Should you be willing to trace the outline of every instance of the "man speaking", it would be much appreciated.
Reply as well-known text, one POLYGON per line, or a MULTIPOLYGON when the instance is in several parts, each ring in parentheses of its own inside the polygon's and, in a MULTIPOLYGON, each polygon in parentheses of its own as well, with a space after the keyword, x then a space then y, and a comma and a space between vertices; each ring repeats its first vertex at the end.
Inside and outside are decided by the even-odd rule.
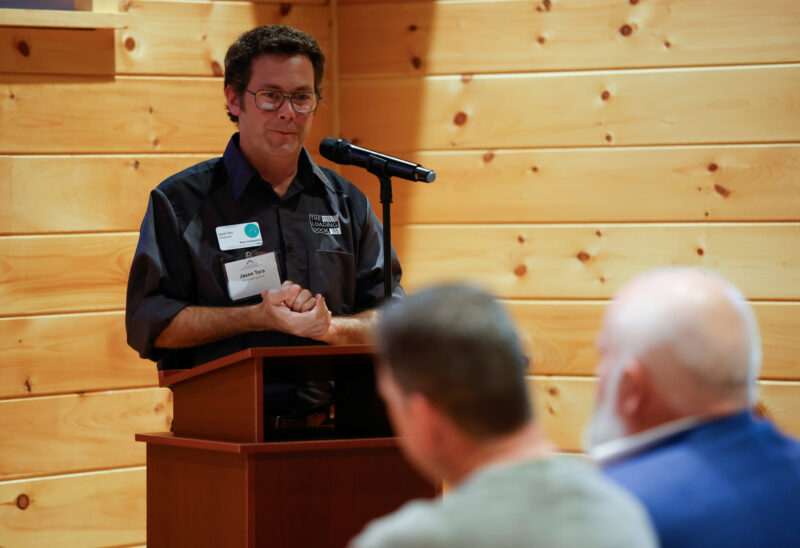
MULTIPOLYGON (((126 325, 129 344, 144 357, 158 362, 159 369, 188 368, 248 347, 365 342, 384 289, 382 229, 366 198, 352 183, 312 161, 304 145, 320 101, 325 59, 316 41, 307 34, 286 26, 261 26, 241 35, 226 53, 224 88, 228 115, 238 126, 222 157, 202 162, 170 177, 151 192, 130 274, 127 295, 126 325)), ((299 373, 297 377, 265 386, 265 415, 301 420, 328 408, 332 392, 330 382, 299 373)), ((402 297, 400 264, 392 250, 392 296, 402 297)))

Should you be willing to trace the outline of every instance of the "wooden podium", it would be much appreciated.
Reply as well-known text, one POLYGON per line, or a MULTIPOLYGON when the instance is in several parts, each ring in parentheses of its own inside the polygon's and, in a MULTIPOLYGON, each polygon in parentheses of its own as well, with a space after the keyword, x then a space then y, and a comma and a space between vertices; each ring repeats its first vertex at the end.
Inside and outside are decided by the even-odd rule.
POLYGON ((435 496, 441 488, 425 481, 405 462, 388 428, 385 412, 374 391, 372 348, 368 346, 253 348, 190 369, 161 372, 160 384, 173 390, 174 417, 172 433, 136 434, 136 439, 147 443, 147 547, 343 547, 369 520, 393 511, 408 499, 435 496), (296 368, 317 369, 336 381, 336 428, 325 430, 325 439, 307 439, 295 441, 267 441, 263 409, 263 380, 296 368))

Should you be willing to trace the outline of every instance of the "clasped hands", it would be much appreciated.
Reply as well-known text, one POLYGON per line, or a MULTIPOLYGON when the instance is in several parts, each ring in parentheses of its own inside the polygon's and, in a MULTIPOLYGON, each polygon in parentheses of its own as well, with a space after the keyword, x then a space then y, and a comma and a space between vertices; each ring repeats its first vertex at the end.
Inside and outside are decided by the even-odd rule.
POLYGON ((263 300, 259 307, 265 322, 272 329, 299 336, 327 342, 331 340, 335 334, 336 326, 332 320, 332 314, 327 307, 324 297, 320 294, 314 295, 306 289, 288 280, 282 283, 281 289, 265 291, 261 295, 263 300))

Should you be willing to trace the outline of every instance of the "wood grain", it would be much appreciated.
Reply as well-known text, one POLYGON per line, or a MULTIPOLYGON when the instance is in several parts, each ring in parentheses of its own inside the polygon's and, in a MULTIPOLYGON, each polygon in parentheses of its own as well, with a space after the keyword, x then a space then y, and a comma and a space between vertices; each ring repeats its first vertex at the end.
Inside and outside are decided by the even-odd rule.
POLYGON ((0 27, 0 72, 27 73, 84 74, 111 74, 115 73, 114 44, 115 37, 112 29, 92 30, 0 27))
POLYGON ((120 309, 124 307, 127 279, 138 236, 126 233, 106 235, 0 237, 0 316, 58 312, 93 311, 120 309))
POLYGON ((349 79, 340 81, 342 136, 373 149, 400 151, 473 148, 640 145, 651 144, 748 143, 800 140, 800 101, 795 100, 800 86, 800 66, 777 66, 588 72, 560 74, 532 74, 457 76, 385 79, 349 79))
POLYGON ((168 431, 171 421, 171 403, 169 390, 157 388, 142 389, 9 400, 0 401, 0 445, 4 448, 0 455, 0 479, 8 479, 139 465, 145 465, 145 446, 134 441, 134 433, 139 432, 168 431))
MULTIPOLYGON (((570 451, 582 451, 582 433, 591 416, 595 397, 596 383, 595 379, 585 378, 541 377, 528 377, 528 389, 535 402, 536 412, 549 438, 554 441, 561 450, 570 451)), ((800 383, 761 381, 760 386, 759 408, 785 432, 791 436, 800 437, 800 383)))
MULTIPOLYGON (((607 302, 571 301, 546 302, 506 301, 509 310, 517 321, 532 361, 530 373, 540 375, 593 375, 598 360, 594 344, 600 328, 607 302)), ((778 303, 758 302, 753 305, 761 330, 763 356, 760 378, 767 379, 800 380, 800 367, 796 361, 799 351, 796 335, 800 330, 800 308, 797 303, 778 303)))
POLYGON ((125 388, 154 386, 158 384, 155 363, 140 358, 126 343, 124 312, 115 311, 106 313, 76 314, 0 319, 0 398, 29 396, 125 388))
MULTIPOLYGON (((440 151, 418 152, 402 157, 436 171, 438 179, 430 185, 397 181, 394 185, 393 224, 445 223, 574 222, 723 221, 800 220, 800 144, 785 145, 670 147, 645 147, 602 149, 575 149, 440 151)), ((380 215, 379 186, 376 178, 363 169, 347 166, 341 172, 367 193, 376 210, 380 215)))
MULTIPOLYGON (((236 127, 226 117, 221 78, 98 77, 19 75, 0 75, 0 153, 91 153, 120 152, 124 153, 165 152, 221 154, 236 127)), ((309 141, 314 144, 329 133, 329 110, 324 100, 316 114, 309 141)))
POLYGON ((304 5, 293 2, 252 3, 248 2, 174 2, 133 0, 126 14, 126 28, 117 32, 116 47, 116 69, 119 74, 150 74, 222 76, 225 54, 232 43, 244 32, 260 25, 273 24, 288 25, 313 35, 326 55, 332 55, 331 30, 331 7, 320 2, 315 5, 304 5))
POLYGON ((537 226, 525 225, 473 225, 409 226, 393 231, 393 240, 404 269, 403 283, 407 289, 416 290, 422 286, 447 280, 467 280, 485 285, 499 296, 514 298, 546 298, 551 299, 608 298, 632 276, 650 268, 667 265, 695 265, 712 269, 739 286, 750 299, 798 299, 800 295, 800 257, 795 250, 800 249, 800 226, 796 223, 767 224, 659 225, 654 224, 537 226))
POLYGON ((145 541, 145 495, 146 475, 144 467, 85 473, 55 477, 0 482, 0 536, 6 546, 37 546, 60 547, 89 546, 124 546, 145 541), (23 509, 17 504, 19 500, 27 501, 28 506, 23 509))
POLYGON ((0 26, 11 27, 43 27, 81 29, 92 29, 115 28, 124 26, 124 16, 116 13, 102 13, 82 11, 51 10, 39 9, 0 9, 0 26))
POLYGON ((790 62, 800 60, 800 4, 793 0, 771 1, 769 9, 753 10, 750 4, 736 0, 656 0, 636 3, 607 0, 582 0, 552 3, 548 10, 540 0, 524 1, 358 3, 339 1, 340 67, 341 77, 431 74, 516 72, 549 70, 790 62))

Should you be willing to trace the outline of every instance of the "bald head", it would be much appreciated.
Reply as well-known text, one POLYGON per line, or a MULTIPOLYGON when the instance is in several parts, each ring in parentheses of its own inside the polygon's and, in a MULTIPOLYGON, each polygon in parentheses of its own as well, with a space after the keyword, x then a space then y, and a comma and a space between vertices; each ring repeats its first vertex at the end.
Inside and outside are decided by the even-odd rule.
POLYGON ((666 403, 679 415, 692 415, 721 405, 731 407, 748 407, 754 403, 756 382, 761 360, 760 341, 756 319, 747 301, 737 288, 720 277, 707 271, 693 268, 665 268, 643 274, 628 283, 618 294, 608 309, 598 344, 615 355, 615 362, 622 368, 633 359, 641 364, 666 403))

